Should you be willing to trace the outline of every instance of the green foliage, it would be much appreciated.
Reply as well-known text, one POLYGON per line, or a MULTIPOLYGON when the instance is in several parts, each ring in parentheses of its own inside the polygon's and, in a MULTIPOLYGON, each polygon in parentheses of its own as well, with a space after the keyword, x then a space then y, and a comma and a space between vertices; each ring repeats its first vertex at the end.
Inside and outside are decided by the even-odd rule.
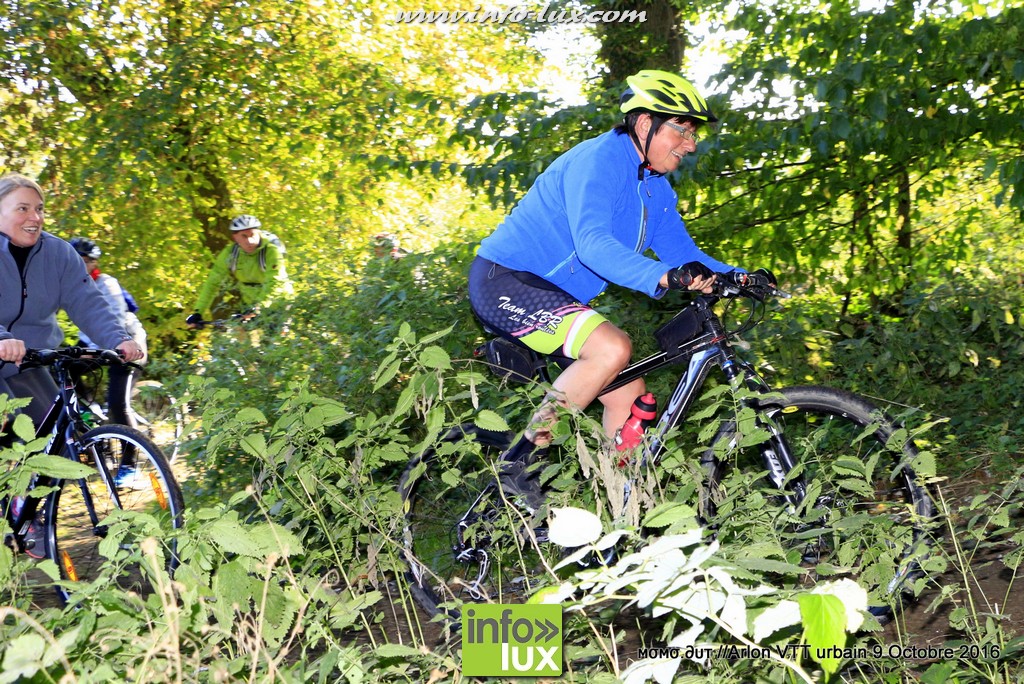
MULTIPOLYGON (((0 14, 18 19, 0 24, 3 126, 0 132, 0 168, 37 175, 48 191, 48 229, 65 238, 81 234, 98 240, 104 249, 104 268, 119 277, 141 303, 151 342, 172 343, 215 252, 228 241, 227 224, 237 213, 254 213, 288 245, 291 270, 303 273, 307 264, 331 263, 343 270, 372 234, 382 230, 433 242, 432 226, 414 222, 437 210, 417 211, 424 198, 458 196, 450 181, 424 178, 413 171, 417 163, 462 166, 479 162, 480 152, 450 147, 467 101, 489 91, 497 76, 508 88, 519 90, 536 66, 536 54, 516 25, 469 25, 439 41, 436 27, 392 22, 392 14, 367 3, 264 2, 252 7, 231 4, 139 0, 102 7, 86 2, 8 2, 0 14), (337 262, 337 242, 348 248, 337 262)), ((158 356, 172 351, 154 343, 158 356)))
MULTIPOLYGON (((144 599, 92 586, 75 608, 26 610, 34 598, 22 578, 29 564, 0 545, 2 677, 163 680, 238 680, 439 681, 458 679, 458 656, 431 649, 401 583, 396 474, 408 458, 462 419, 501 429, 522 427, 542 387, 512 392, 487 380, 471 355, 483 336, 466 302, 465 276, 476 242, 501 219, 487 204, 509 206, 557 155, 617 121, 615 83, 581 106, 563 107, 535 89, 536 54, 526 46, 527 28, 480 25, 441 34, 437 27, 392 24, 376 5, 267 2, 249 7, 211 3, 130 2, 115 4, 7 1, 2 22, 0 166, 38 176, 46 188, 53 232, 99 239, 105 264, 140 299, 156 356, 147 371, 191 402, 193 438, 186 447, 188 523, 180 538, 184 561, 174 582, 154 571, 155 592, 144 599), (263 313, 264 325, 289 323, 285 337, 183 332, 180 321, 232 214, 257 213, 287 244, 298 293, 292 305, 263 313), (415 624, 413 644, 376 643, 371 630, 386 608, 415 624), (369 235, 395 232, 408 255, 396 259, 371 256, 369 235)), ((870 394, 909 422, 940 476, 983 468, 1013 484, 1024 435, 1019 237, 1024 169, 1020 156, 1023 13, 997 4, 887 5, 868 13, 847 2, 820 8, 785 2, 702 5, 698 10, 739 34, 721 81, 735 96, 711 98, 725 123, 674 178, 693 235, 711 254, 744 267, 771 266, 799 296, 769 312, 770 320, 749 334, 758 368, 774 385, 816 381, 870 394), (919 430, 945 418, 949 438, 919 430)), ((1009 681, 1020 666, 1020 641, 991 603, 980 606, 947 582, 935 605, 953 605, 952 622, 967 643, 999 650, 980 665, 938 661, 921 674, 922 681, 1009 681)), ((936 577, 954 565, 968 583, 979 552, 1015 539, 1020 490, 1009 484, 949 509, 950 537, 971 542, 926 569, 936 577)), ((767 532, 771 510, 752 486, 729 509, 734 540, 715 557, 748 586, 788 571, 767 532)), ((685 425, 664 468, 675 485, 642 519, 666 537, 690 528, 698 495, 690 453, 701 427, 685 425)), ((671 297, 657 302, 613 290, 594 305, 632 335, 639 356, 654 348, 648 334, 679 306, 671 297)), ((795 670, 762 661, 693 672, 701 681, 782 680, 795 670)), ((578 493, 576 465, 545 474, 561 494, 604 514, 614 508, 600 487, 578 493)), ((897 681, 909 668, 904 659, 837 664, 867 681, 897 681)), ((605 659, 572 675, 597 682, 612 667, 607 647, 586 638, 572 645, 577 653, 605 659)), ((30 469, 0 469, 1 494, 25 491, 30 469)), ((586 446, 593 432, 574 417, 558 438, 586 446)), ((669 397, 672 378, 653 378, 652 390, 669 397)), ((1001 562, 1016 577, 1021 554, 1010 551, 1001 562)), ((846 463, 837 472, 854 483, 861 469, 846 463)), ((4 452, 15 463, 40 445, 4 452)), ((792 631, 766 635, 786 643, 800 636, 792 631)), ((847 645, 875 643, 863 633, 847 645)), ((749 603, 751 617, 768 606, 749 603)))
POLYGON ((735 94, 723 134, 713 149, 718 180, 708 187, 701 211, 727 225, 748 226, 749 247, 774 259, 780 270, 815 276, 807 281, 821 287, 824 275, 839 279, 839 292, 870 293, 876 301, 887 301, 916 279, 940 269, 949 249, 959 259, 971 259, 972 224, 1009 199, 1020 210, 1021 198, 1010 189, 1020 180, 991 185, 982 181, 997 169, 1016 169, 1016 157, 1005 144, 1019 135, 1019 82, 1014 75, 1015 64, 1024 62, 1018 39, 1024 20, 1019 8, 979 7, 954 12, 943 2, 919 12, 898 2, 873 11, 859 11, 854 3, 832 3, 824 13, 782 3, 769 7, 746 3, 725 27, 756 38, 734 42, 734 63, 725 82, 735 94), (969 195, 960 219, 950 224, 930 210, 947 195, 969 195))

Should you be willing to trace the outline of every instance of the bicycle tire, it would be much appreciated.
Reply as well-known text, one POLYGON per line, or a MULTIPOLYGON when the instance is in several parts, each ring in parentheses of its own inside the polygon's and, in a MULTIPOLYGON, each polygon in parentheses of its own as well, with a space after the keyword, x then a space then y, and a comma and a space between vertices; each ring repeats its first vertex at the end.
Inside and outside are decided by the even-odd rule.
POLYGON ((138 424, 138 428, 160 447, 169 462, 173 463, 180 451, 185 425, 186 406, 167 391, 163 384, 155 380, 143 380, 133 384, 130 405, 138 424))
MULTIPOLYGON (((869 591, 869 610, 884 624, 911 599, 910 584, 921 575, 920 566, 935 535, 936 507, 926 485, 920 482, 911 465, 919 453, 911 439, 889 445, 899 427, 862 397, 842 390, 817 386, 798 386, 779 390, 758 402, 761 413, 780 429, 809 495, 796 506, 796 515, 783 515, 771 522, 776 528, 787 562, 807 568, 802 580, 808 583, 852 575, 869 591), (857 461, 864 465, 862 480, 854 476, 857 461), (882 457, 887 454, 893 459, 885 466, 882 457), (858 482, 871 483, 869 492, 858 482)), ((745 455, 732 453, 727 461, 719 458, 714 445, 701 457, 708 483, 702 498, 705 515, 719 535, 728 536, 728 507, 727 476, 731 469, 751 468, 753 472, 766 470, 757 447, 748 448, 745 455)), ((718 445, 735 443, 735 423, 726 422, 714 440, 718 445)), ((753 494, 748 491, 733 493, 746 498, 753 494)), ((740 543, 754 543, 753 537, 740 543)))
MULTIPOLYGON (((454 552, 458 521, 494 480, 492 465, 511 443, 512 433, 488 431, 467 423, 452 429, 438 444, 411 459, 400 479, 399 490, 405 516, 402 537, 410 592, 417 604, 431 617, 441 614, 457 625, 461 604, 469 602, 521 603, 536 587, 541 568, 534 542, 515 533, 519 543, 511 543, 512 536, 505 532, 488 529, 495 536, 486 542, 490 562, 480 583, 481 564, 475 560, 459 561, 454 552)), ((522 528, 509 514, 504 522, 522 528)), ((504 506, 491 510, 510 511, 504 506)))
POLYGON ((146 568, 149 563, 143 556, 139 543, 143 538, 155 536, 161 541, 156 551, 163 557, 163 565, 171 576, 178 564, 177 539, 167 530, 181 528, 184 521, 184 501, 180 487, 165 456, 149 438, 133 428, 119 425, 105 425, 90 430, 80 437, 81 461, 97 469, 85 479, 61 481, 57 489, 46 497, 48 555, 57 564, 63 581, 56 586, 58 596, 66 603, 79 588, 102 577, 122 588, 143 595, 152 593, 156 580, 146 568), (136 476, 115 484, 119 467, 133 457, 136 476), (118 509, 143 514, 139 517, 113 515, 118 509))

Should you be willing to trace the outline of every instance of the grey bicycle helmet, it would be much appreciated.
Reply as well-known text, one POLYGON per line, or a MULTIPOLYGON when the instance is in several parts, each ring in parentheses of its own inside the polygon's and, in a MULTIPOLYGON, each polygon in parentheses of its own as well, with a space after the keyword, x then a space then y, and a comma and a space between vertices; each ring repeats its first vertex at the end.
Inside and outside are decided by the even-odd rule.
POLYGON ((261 227, 261 222, 255 216, 249 215, 241 215, 232 220, 230 227, 230 231, 235 232, 242 231, 261 227))
POLYGON ((102 253, 97 244, 91 240, 83 237, 74 237, 69 242, 78 254, 83 257, 91 259, 98 259, 102 253))

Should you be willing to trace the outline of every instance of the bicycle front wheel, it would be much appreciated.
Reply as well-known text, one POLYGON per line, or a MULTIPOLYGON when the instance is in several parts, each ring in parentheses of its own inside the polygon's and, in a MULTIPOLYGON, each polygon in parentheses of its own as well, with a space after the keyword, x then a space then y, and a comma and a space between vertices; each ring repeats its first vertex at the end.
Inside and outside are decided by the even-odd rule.
POLYGON ((745 549, 779 548, 782 560, 804 571, 795 575, 801 584, 853 576, 868 590, 870 610, 884 623, 913 593, 911 584, 921 576, 921 566, 936 532, 934 502, 914 469, 919 455, 915 445, 900 428, 862 397, 843 391, 814 385, 782 389, 758 400, 762 428, 767 428, 767 439, 741 450, 736 444, 746 443, 733 422, 721 426, 715 444, 702 459, 709 480, 704 502, 706 516, 725 544, 734 543, 745 549), (766 455, 779 457, 784 449, 789 452, 793 467, 782 487, 785 497, 775 485, 757 486, 764 474, 766 455))
POLYGON ((78 590, 102 577, 122 588, 145 595, 151 593, 162 577, 152 571, 152 558, 142 551, 140 541, 151 537, 160 541, 155 550, 159 563, 171 576, 178 563, 177 542, 171 530, 183 526, 184 503, 180 488, 164 455, 152 441, 138 431, 126 426, 108 425, 89 430, 78 440, 80 461, 95 468, 95 472, 80 480, 65 480, 47 499, 46 518, 48 525, 49 555, 59 567, 63 581, 56 590, 65 602, 78 590))
POLYGON ((467 423, 451 430, 437 445, 412 459, 401 477, 399 488, 405 514, 403 533, 403 552, 409 569, 407 575, 411 593, 419 606, 430 616, 442 613, 452 620, 458 620, 463 603, 484 602, 513 603, 522 601, 537 588, 545 573, 541 547, 547 547, 542 531, 526 532, 523 518, 512 505, 505 505, 495 484, 494 464, 511 443, 511 433, 485 431, 467 423))

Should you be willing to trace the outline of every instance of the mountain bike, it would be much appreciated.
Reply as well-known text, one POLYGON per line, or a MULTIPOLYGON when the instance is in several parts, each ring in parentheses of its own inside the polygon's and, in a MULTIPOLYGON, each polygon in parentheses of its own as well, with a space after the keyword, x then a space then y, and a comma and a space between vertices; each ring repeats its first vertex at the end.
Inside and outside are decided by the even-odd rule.
POLYGON ((247 378, 254 370, 244 362, 244 355, 259 355, 262 332, 257 326, 259 314, 254 309, 229 315, 221 319, 204 320, 200 314, 193 314, 187 317, 186 324, 197 331, 207 329, 219 332, 215 337, 206 340, 203 364, 226 360, 240 377, 247 378))
MULTIPOLYGON (((57 564, 62 581, 55 585, 60 600, 69 601, 78 587, 103 577, 125 589, 147 594, 149 560, 142 557, 140 540, 183 525, 185 501, 168 461, 158 447, 142 433, 123 425, 105 425, 91 428, 84 421, 69 366, 84 359, 103 365, 123 362, 116 350, 72 347, 56 349, 28 349, 21 368, 49 367, 59 390, 36 429, 36 436, 48 438, 43 453, 90 467, 89 475, 60 477, 43 474, 34 474, 26 496, 11 497, 0 504, 10 530, 3 541, 14 549, 37 558, 49 558, 57 564)), ((170 574, 178 566, 177 543, 173 535, 164 534, 158 552, 170 574)))
MULTIPOLYGON (((700 449, 697 496, 701 522, 725 545, 733 532, 732 514, 756 495, 779 504, 780 513, 767 521, 777 538, 781 564, 801 569, 797 576, 779 576, 779 582, 814 583, 819 574, 854 576, 868 587, 872 612, 884 623, 907 597, 928 548, 936 508, 927 486, 913 470, 919 451, 904 429, 865 399, 847 391, 819 386, 800 386, 772 389, 751 364, 738 357, 736 338, 762 320, 768 298, 789 296, 754 274, 719 274, 713 294, 697 296, 653 334, 661 351, 628 366, 604 391, 610 391, 663 368, 682 366, 679 379, 656 423, 649 428, 621 492, 624 503, 640 493, 639 473, 656 469, 667 455, 680 461, 679 428, 701 394, 711 371, 717 368, 725 382, 717 387, 727 408, 706 448, 700 449), (737 329, 729 331, 713 307, 722 300, 745 300, 751 304, 750 316, 737 329)), ((552 577, 541 570, 560 552, 545 545, 545 528, 517 507, 496 476, 513 434, 486 430, 471 423, 453 428, 438 444, 413 457, 401 477, 398 490, 404 507, 403 547, 412 596, 425 611, 457 619, 463 602, 519 602, 552 577)), ((499 338, 487 344, 491 369, 508 378, 549 380, 546 361, 532 351, 499 338)), ((544 475, 549 497, 565 483, 549 464, 544 475)), ((736 536, 735 544, 751 544, 751 540, 736 536)))

